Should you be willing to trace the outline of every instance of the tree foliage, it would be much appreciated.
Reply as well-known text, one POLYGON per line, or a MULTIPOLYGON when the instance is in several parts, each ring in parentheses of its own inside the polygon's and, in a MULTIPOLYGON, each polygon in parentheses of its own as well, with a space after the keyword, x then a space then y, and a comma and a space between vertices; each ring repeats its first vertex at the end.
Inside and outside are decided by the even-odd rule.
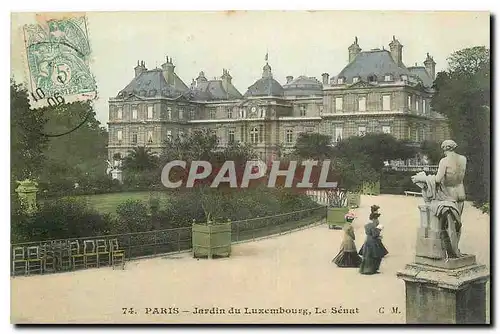
POLYGON ((40 175, 44 161, 44 150, 47 144, 47 138, 42 133, 47 120, 43 109, 30 110, 27 92, 25 88, 11 80, 10 84, 11 114, 11 183, 14 188, 16 185, 16 181, 28 178, 36 178, 40 175))
POLYGON ((466 191, 468 198, 478 203, 488 201, 490 192, 490 86, 490 50, 482 46, 477 46, 457 51, 449 57, 449 70, 438 73, 434 85, 435 93, 432 100, 432 104, 434 109, 448 118, 452 137, 458 144, 457 152, 465 155, 468 161, 465 181, 466 191))
POLYGON ((311 159, 315 160, 320 161, 324 160, 332 156, 333 152, 331 144, 331 139, 329 136, 317 133, 301 133, 298 137, 295 145, 292 154, 293 155, 300 157, 304 159, 311 159))

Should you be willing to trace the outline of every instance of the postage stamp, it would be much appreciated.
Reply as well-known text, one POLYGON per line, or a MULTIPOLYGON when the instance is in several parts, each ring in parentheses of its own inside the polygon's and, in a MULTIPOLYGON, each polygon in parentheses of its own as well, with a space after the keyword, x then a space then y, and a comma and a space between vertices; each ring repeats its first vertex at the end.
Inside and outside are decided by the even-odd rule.
POLYGON ((90 70, 91 50, 85 14, 59 13, 55 14, 36 14, 36 24, 28 24, 23 27, 25 62, 25 70, 31 108, 37 108, 93 99, 97 97, 97 89, 95 77, 90 70))

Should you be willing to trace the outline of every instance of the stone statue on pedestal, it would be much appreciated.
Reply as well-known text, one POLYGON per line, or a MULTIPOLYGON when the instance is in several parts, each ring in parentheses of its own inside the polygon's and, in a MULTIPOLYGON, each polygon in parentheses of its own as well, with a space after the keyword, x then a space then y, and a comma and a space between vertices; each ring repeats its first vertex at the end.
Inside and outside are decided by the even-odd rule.
POLYGON ((463 184, 466 168, 467 158, 454 152, 458 144, 451 140, 446 140, 441 144, 445 157, 441 159, 436 175, 427 175, 423 171, 411 177, 412 181, 422 189, 424 204, 419 205, 420 217, 420 226, 417 233, 416 252, 414 261, 397 273, 398 277, 405 281, 406 299, 406 322, 412 324, 484 324, 486 320, 486 283, 489 279, 489 269, 484 265, 478 264, 474 255, 461 253, 458 247, 462 230, 462 212, 464 207, 465 193, 463 184))
POLYGON ((460 257, 461 255, 458 245, 460 238, 462 225, 461 220, 465 197, 465 193, 463 182, 465 174, 467 159, 463 156, 458 154, 454 151, 458 145, 451 140, 446 140, 441 144, 445 157, 441 159, 436 175, 426 175, 424 171, 412 176, 412 181, 422 189, 422 193, 425 205, 421 210, 427 211, 429 215, 424 215, 424 220, 422 225, 426 228, 438 233, 436 236, 441 240, 441 250, 446 259, 460 257), (430 217, 431 224, 427 221, 430 217))
POLYGON ((28 214, 32 214, 36 212, 37 208, 37 204, 36 197, 38 190, 38 183, 31 180, 27 179, 22 181, 16 181, 19 185, 15 190, 18 194, 20 201, 24 211, 28 214))

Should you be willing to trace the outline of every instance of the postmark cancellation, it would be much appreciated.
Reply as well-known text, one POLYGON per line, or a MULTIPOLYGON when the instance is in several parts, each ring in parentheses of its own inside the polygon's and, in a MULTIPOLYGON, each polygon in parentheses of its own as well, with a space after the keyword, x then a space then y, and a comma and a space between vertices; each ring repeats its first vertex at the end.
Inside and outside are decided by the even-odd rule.
POLYGON ((36 23, 25 25, 22 30, 24 43, 25 73, 31 108, 38 108, 94 99, 97 97, 97 87, 95 78, 90 69, 91 55, 91 50, 85 13, 55 13, 53 14, 36 14, 36 23))

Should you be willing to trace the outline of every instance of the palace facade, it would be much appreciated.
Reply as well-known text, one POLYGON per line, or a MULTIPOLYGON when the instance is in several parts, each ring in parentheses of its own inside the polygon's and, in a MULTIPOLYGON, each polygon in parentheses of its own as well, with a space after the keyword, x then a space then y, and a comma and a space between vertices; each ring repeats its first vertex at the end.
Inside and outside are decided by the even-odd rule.
POLYGON ((348 49, 349 63, 335 76, 330 78, 328 73, 322 73, 321 81, 313 77, 300 76, 296 78, 289 75, 283 85, 273 77, 271 66, 266 62, 262 70, 262 76, 242 94, 234 87, 229 71, 224 69, 219 79, 208 80, 203 72, 188 86, 176 75, 173 60, 167 57, 161 68, 147 69, 144 62, 139 62, 134 69, 135 77, 114 97, 109 99, 109 139, 108 152, 110 161, 123 157, 135 146, 149 146, 153 152, 161 152, 165 140, 198 129, 208 129, 217 135, 221 146, 237 141, 253 144, 261 159, 272 159, 293 147, 299 134, 303 132, 316 132, 330 136, 333 144, 342 138, 374 132, 390 133, 397 138, 408 140, 416 145, 425 140, 441 141, 447 138, 449 133, 446 118, 432 110, 430 102, 433 92, 432 86, 435 76, 435 62, 428 53, 423 65, 408 67, 402 62, 403 46, 394 36, 387 49, 361 50, 356 37, 348 49))

